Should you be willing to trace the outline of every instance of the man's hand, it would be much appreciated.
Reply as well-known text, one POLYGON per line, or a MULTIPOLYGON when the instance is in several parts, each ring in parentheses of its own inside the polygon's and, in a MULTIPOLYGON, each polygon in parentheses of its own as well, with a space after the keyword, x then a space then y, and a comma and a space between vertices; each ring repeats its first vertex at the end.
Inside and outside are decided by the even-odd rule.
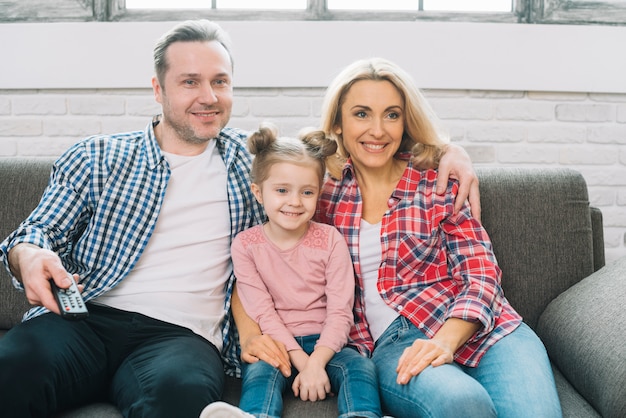
POLYGON ((466 151, 461 147, 452 143, 447 147, 445 152, 440 161, 438 171, 436 193, 440 195, 444 194, 446 190, 449 178, 456 178, 459 182, 459 188, 455 203, 455 214, 459 211, 468 197, 472 216, 480 222, 481 214, 479 183, 478 178, 475 172, 470 158, 466 151))
MULTIPOLYGON (((31 244, 18 244, 9 251, 9 265, 16 278, 23 284, 27 300, 32 305, 40 305, 45 307, 56 314, 61 314, 51 290, 49 280, 54 280, 58 287, 62 288, 66 288, 70 286, 70 276, 63 266, 60 259, 56 253, 31 244)), ((78 275, 74 275, 74 280, 78 280, 78 275)))

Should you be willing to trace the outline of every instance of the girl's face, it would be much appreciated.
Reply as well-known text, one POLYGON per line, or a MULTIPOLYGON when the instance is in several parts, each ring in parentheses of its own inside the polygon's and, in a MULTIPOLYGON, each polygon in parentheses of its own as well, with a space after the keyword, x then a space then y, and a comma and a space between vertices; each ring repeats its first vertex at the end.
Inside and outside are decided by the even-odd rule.
POLYGON ((342 135, 344 147, 349 154, 356 168, 367 168, 372 169, 383 168, 393 163, 393 157, 400 147, 404 130, 404 101, 394 85, 388 81, 361 80, 353 84, 350 90, 346 93, 344 102, 341 107, 342 120, 335 130, 336 134, 342 135))
POLYGON ((281 162, 273 165, 270 169, 268 178, 260 185, 253 183, 252 190, 256 198, 264 207, 269 220, 268 227, 273 237, 299 237, 306 232, 309 220, 314 216, 320 191, 320 180, 317 168, 314 164, 298 164, 287 162, 281 162))

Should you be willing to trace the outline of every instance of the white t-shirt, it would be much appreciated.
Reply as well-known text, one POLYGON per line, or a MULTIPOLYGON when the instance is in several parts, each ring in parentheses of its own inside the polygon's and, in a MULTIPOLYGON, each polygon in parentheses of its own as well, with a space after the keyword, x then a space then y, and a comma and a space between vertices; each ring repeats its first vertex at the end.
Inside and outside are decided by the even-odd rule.
POLYGON ((225 284, 232 268, 230 257, 230 221, 227 188, 227 170, 215 146, 215 141, 210 141, 206 151, 199 155, 190 157, 163 153, 171 169, 171 174, 163 203, 154 232, 138 262, 127 277, 116 287, 98 298, 94 302, 128 311, 138 312, 150 317, 186 327, 213 343, 220 350, 222 346, 221 325, 224 315, 225 284))
POLYGON ((373 225, 364 220, 361 220, 359 241, 359 254, 362 277, 364 285, 365 315, 374 341, 376 341, 391 323, 396 319, 399 314, 385 303, 377 290, 378 272, 382 259, 382 253, 380 240, 381 222, 373 225))

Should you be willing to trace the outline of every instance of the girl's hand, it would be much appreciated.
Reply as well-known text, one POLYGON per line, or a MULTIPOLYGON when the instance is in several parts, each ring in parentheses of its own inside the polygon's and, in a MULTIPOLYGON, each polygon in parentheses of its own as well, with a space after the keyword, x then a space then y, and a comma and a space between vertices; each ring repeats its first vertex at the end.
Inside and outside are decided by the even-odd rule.
POLYGON ((296 376, 292 385, 292 389, 296 397, 300 397, 304 401, 309 400, 313 402, 325 399, 327 395, 331 392, 331 387, 329 379, 324 367, 317 367, 314 365, 307 364, 307 366, 296 376))

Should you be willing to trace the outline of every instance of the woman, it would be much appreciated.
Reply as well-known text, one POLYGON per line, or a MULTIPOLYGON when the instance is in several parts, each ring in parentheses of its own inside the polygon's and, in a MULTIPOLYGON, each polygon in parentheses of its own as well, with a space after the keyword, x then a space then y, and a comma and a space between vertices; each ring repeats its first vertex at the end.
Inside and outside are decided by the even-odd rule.
POLYGON ((318 220, 335 226, 345 237, 351 252, 356 274, 355 324, 351 331, 349 343, 371 357, 376 365, 384 410, 399 418, 413 416, 438 417, 561 417, 560 405, 546 352, 541 342, 506 300, 500 285, 501 276, 488 235, 466 206, 457 214, 453 208, 459 184, 451 180, 444 195, 435 194, 436 167, 446 143, 439 131, 436 117, 408 74, 389 61, 378 58, 355 62, 340 73, 327 90, 322 115, 323 129, 338 142, 338 154, 329 168, 331 175, 325 183, 318 210, 318 220))

